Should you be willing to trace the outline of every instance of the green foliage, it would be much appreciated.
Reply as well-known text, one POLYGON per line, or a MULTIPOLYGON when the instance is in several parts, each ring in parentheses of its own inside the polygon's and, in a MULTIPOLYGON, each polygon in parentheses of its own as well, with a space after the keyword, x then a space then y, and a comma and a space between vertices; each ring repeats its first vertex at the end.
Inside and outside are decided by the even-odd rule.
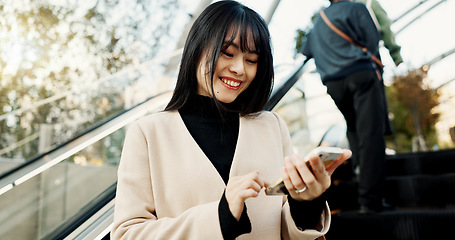
POLYGON ((295 39, 296 45, 295 50, 296 48, 296 53, 298 53, 302 51, 302 48, 304 40, 309 30, 304 30, 298 29, 297 31, 297 35, 295 39))

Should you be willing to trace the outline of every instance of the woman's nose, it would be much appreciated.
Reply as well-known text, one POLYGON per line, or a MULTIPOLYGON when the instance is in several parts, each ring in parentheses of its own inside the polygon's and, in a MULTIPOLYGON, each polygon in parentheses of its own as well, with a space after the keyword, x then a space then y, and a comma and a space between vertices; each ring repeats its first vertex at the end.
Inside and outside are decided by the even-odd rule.
POLYGON ((244 63, 242 58, 234 58, 231 63, 230 66, 230 70, 238 75, 242 75, 244 72, 244 63))

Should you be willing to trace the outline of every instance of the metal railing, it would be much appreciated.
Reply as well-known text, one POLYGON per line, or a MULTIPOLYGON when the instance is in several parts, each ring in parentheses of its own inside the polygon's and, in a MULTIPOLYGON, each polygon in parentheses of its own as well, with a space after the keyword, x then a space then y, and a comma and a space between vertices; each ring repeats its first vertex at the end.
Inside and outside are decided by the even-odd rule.
POLYGON ((170 99, 171 92, 165 92, 165 93, 152 97, 132 108, 124 111, 94 126, 80 135, 76 136, 69 141, 45 153, 41 154, 17 167, 8 171, 0 176, 0 196, 20 184, 54 166, 74 154, 96 142, 108 135, 127 125, 147 113, 147 109, 162 105, 170 99))

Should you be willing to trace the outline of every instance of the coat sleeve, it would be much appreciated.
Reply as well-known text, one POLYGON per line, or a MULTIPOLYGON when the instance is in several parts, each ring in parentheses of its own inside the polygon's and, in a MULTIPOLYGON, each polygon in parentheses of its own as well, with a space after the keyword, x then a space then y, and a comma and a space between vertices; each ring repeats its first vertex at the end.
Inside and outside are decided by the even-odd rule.
MULTIPOLYGON (((298 228, 295 223, 291 215, 289 204, 286 200, 282 208, 282 227, 281 225, 282 238, 285 240, 296 240, 305 239, 312 240, 317 238, 327 233, 329 228, 331 219, 330 210, 327 203, 323 211, 318 225, 316 229, 309 229, 303 230, 298 228)), ((291 138, 287 127, 284 121, 278 114, 274 113, 277 118, 278 119, 282 135, 283 149, 285 156, 293 154, 291 138)))
POLYGON ((147 141, 139 125, 136 123, 129 127, 126 136, 118 171, 117 195, 115 201, 114 221, 111 233, 111 239, 164 239, 168 240, 173 239, 222 239, 221 231, 218 218, 218 201, 198 205, 188 209, 179 215, 174 217, 157 218, 157 209, 155 209, 154 198, 150 173, 150 162, 148 158, 148 154, 147 141))

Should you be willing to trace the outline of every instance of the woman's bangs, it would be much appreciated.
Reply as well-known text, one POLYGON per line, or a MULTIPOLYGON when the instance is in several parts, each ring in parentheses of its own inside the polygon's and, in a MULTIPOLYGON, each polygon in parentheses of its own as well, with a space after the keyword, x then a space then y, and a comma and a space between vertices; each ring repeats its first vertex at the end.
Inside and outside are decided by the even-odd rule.
POLYGON ((261 37, 258 30, 258 26, 257 26, 250 21, 243 21, 241 27, 242 31, 240 33, 240 47, 242 51, 247 52, 257 52, 258 54, 263 51, 262 50, 262 42, 261 37))
POLYGON ((242 52, 257 52, 257 53, 261 52, 261 47, 263 43, 258 30, 258 26, 247 20, 247 16, 243 15, 238 19, 234 20, 232 24, 229 32, 230 36, 226 38, 226 42, 228 46, 224 46, 227 48, 230 44, 232 44, 234 40, 239 33, 240 45, 239 47, 242 52))

